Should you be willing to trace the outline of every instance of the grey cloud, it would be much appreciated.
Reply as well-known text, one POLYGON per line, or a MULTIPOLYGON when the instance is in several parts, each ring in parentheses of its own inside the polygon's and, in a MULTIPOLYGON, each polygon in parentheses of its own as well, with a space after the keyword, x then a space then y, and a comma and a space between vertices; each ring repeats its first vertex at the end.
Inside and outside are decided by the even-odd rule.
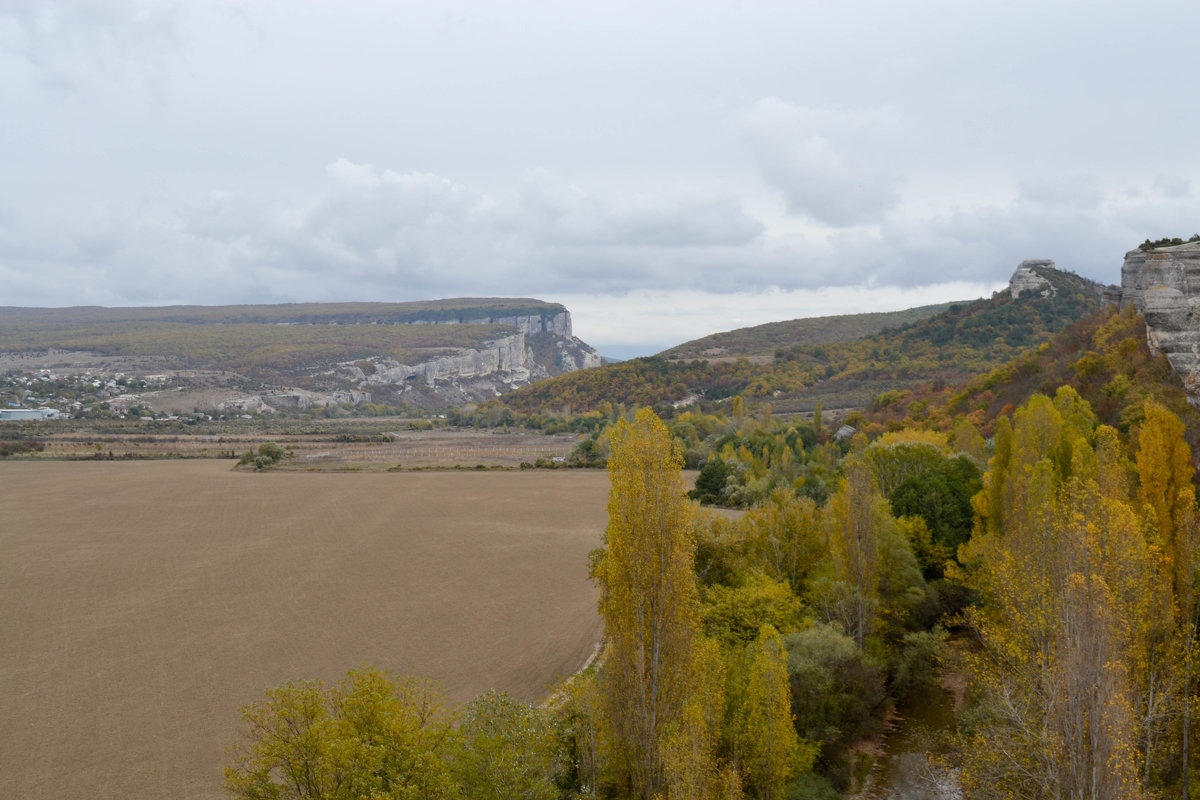
POLYGON ((863 285, 912 287, 950 281, 1003 281, 1022 258, 1053 257, 1063 266, 1104 281, 1117 280, 1121 254, 1149 235, 1189 235, 1200 216, 1200 198, 1170 196, 1150 184, 1137 192, 1108 194, 1095 208, 1027 180, 1013 200, 925 214, 891 214, 875 227, 826 228, 803 234, 771 231, 742 211, 738 198, 667 187, 654 194, 603 193, 539 171, 505 190, 487 191, 431 174, 401 173, 340 160, 327 168, 324 192, 316 200, 288 202, 217 191, 193 201, 148 201, 92 219, 57 220, 5 210, 0 228, 0 270, 15 304, 273 302, 297 300, 408 299, 470 294, 547 296, 557 293, 617 294, 631 290, 689 288, 721 293, 863 285))
POLYGON ((743 114, 742 124, 764 180, 784 195, 789 211, 832 226, 847 226, 877 222, 899 203, 898 182, 894 169, 886 162, 890 139, 894 138, 897 121, 894 115, 883 111, 847 111, 799 106, 776 98, 764 98, 743 114))
POLYGON ((684 192, 627 197, 587 191, 540 172, 509 191, 490 194, 432 174, 404 174, 339 160, 329 167, 327 191, 313 203, 293 204, 216 191, 194 201, 164 200, 143 203, 92 221, 21 218, 0 233, 0 263, 59 263, 58 272, 82 275, 77 284, 58 287, 73 303, 93 291, 134 302, 214 302, 421 297, 454 294, 542 294, 555 291, 623 291, 633 288, 678 286, 682 274, 700 281, 738 283, 737 272, 762 230, 761 223, 744 215, 736 198, 684 192))

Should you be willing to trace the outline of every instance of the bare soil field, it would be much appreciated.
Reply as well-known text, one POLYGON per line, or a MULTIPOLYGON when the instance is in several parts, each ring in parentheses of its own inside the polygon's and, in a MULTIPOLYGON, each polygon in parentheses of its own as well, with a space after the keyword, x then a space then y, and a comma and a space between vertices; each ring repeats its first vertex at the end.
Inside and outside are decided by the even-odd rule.
POLYGON ((235 458, 267 441, 277 442, 293 455, 275 469, 331 471, 341 470, 382 471, 396 467, 421 468, 473 467, 480 464, 490 467, 517 467, 523 462, 534 463, 539 459, 566 458, 581 438, 578 434, 545 435, 526 431, 448 429, 424 431, 406 430, 399 421, 393 429, 378 433, 341 435, 326 433, 303 434, 266 432, 252 429, 224 434, 155 433, 152 424, 143 432, 104 433, 76 430, 32 436, 45 445, 44 451, 34 455, 34 459, 90 459, 235 458))
POLYGON ((0 462, 0 720, 0 798, 44 799, 218 798, 226 750, 239 733, 238 708, 260 698, 265 688, 297 679, 335 680, 364 662, 392 671, 428 675, 442 682, 448 699, 457 704, 492 687, 532 701, 584 664, 601 634, 594 588, 586 578, 586 553, 601 542, 608 482, 601 470, 342 474, 233 472, 228 461, 174 460, 146 462, 0 462))

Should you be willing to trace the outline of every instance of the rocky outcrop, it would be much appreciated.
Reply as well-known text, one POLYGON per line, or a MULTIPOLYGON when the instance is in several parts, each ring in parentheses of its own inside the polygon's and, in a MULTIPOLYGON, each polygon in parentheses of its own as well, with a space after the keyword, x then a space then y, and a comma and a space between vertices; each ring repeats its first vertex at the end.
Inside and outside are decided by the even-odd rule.
POLYGON ((556 342, 556 353, 555 366, 558 374, 601 366, 603 361, 601 354, 596 350, 575 337, 571 336, 556 342))
POLYGON ((283 411, 306 411, 316 408, 337 405, 343 399, 314 392, 296 389, 245 396, 223 402, 218 405, 218 410, 264 413, 268 414, 283 411))
POLYGON ((1036 294, 1045 297, 1055 296, 1056 292, 1054 285, 1045 277, 1038 272, 1039 268, 1056 269, 1054 260, 1048 259, 1028 259, 1022 261, 1010 279, 1009 286, 1012 299, 1017 299, 1024 293, 1036 294))
MULTIPOLYGON (((517 328, 517 333, 490 341, 478 349, 459 349, 410 364, 382 357, 338 364, 338 372, 354 388, 369 395, 387 394, 417 405, 451 405, 488 399, 543 378, 598 366, 603 362, 600 353, 571 334, 571 320, 568 312, 545 315, 483 318, 468 321, 477 324, 502 324, 517 328)), ((431 321, 417 324, 461 324, 431 321)))
POLYGON ((506 381, 528 381, 531 372, 528 366, 529 359, 524 332, 490 342, 482 349, 467 349, 412 365, 406 365, 390 359, 373 360, 375 372, 367 376, 357 364, 342 364, 362 385, 381 384, 401 384, 419 377, 427 384, 434 385, 440 380, 467 379, 503 374, 506 381))
POLYGON ((1143 314, 1146 320, 1148 341, 1153 351, 1164 353, 1185 384, 1191 404, 1200 408, 1200 242, 1144 251, 1139 249, 1126 254, 1122 270, 1121 305, 1125 307, 1132 305, 1143 314))

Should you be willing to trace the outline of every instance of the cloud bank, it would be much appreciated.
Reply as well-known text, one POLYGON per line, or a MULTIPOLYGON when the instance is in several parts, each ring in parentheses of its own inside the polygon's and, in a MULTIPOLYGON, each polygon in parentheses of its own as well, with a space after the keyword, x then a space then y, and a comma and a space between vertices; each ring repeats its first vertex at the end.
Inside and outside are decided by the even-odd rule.
POLYGON ((970 4, 935 21, 889 2, 806 4, 699 1, 679 7, 618 1, 604 5, 0 0, 0 278, 8 305, 218 303, 406 299, 475 294, 608 298, 623 314, 694 306, 693 320, 731 320, 709 301, 726 297, 731 308, 842 291, 910 303, 906 290, 1002 283, 1023 258, 1045 257, 1105 283, 1118 280, 1122 254, 1143 240, 1200 230, 1200 167, 1188 78, 1200 71, 1200 49, 1162 46, 1164 17, 1176 31, 1200 23, 1200 11, 1152 1, 1132 16, 1124 4, 1097 2, 1084 14, 1030 1, 970 4))

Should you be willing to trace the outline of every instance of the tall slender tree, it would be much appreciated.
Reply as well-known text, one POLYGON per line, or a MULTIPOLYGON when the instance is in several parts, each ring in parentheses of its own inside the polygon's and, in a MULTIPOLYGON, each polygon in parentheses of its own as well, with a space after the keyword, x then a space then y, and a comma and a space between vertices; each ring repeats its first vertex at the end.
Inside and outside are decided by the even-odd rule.
POLYGON ((799 772, 810 767, 816 748, 803 746, 792 723, 790 686, 787 671, 787 654, 780 636, 774 627, 767 625, 762 628, 758 639, 751 645, 744 708, 741 762, 754 795, 762 800, 782 800, 788 781, 799 772))
POLYGON ((698 597, 693 565, 695 549, 691 507, 685 499, 679 449, 665 424, 649 410, 638 410, 634 423, 619 421, 611 435, 609 518, 604 551, 593 570, 601 591, 600 606, 608 641, 603 667, 607 718, 633 797, 648 798, 664 789, 663 741, 665 732, 681 720, 686 701, 697 691, 697 639, 700 626, 698 597))
POLYGON ((847 616, 849 632, 860 649, 873 626, 877 601, 877 571, 879 564, 879 542, 883 528, 891 523, 890 511, 879 492, 871 469, 863 459, 851 456, 844 464, 845 477, 837 494, 831 501, 829 516, 831 549, 838 578, 846 583, 851 591, 851 607, 847 616))
MULTIPOLYGON (((1159 672, 1166 673, 1156 686, 1162 686, 1157 695, 1169 701, 1172 687, 1181 700, 1181 789, 1183 798, 1189 797, 1193 676, 1192 672, 1198 611, 1196 586, 1197 558, 1200 545, 1192 454, 1183 437, 1185 426, 1168 408, 1148 398, 1143 405, 1144 421, 1137 434, 1138 445, 1135 457, 1139 476, 1138 493, 1142 513, 1151 542, 1163 556, 1160 561, 1161 585, 1169 588, 1164 594, 1166 612, 1156 615, 1156 648, 1149 652, 1150 678, 1157 678, 1159 672), (1166 679, 1174 676, 1179 686, 1173 687, 1166 679), (1173 669, 1177 662, 1182 662, 1183 670, 1173 669)), ((1166 702, 1149 704, 1145 711, 1147 722, 1147 771, 1150 766, 1151 735, 1161 726, 1148 724, 1163 719, 1157 712, 1166 702)))

